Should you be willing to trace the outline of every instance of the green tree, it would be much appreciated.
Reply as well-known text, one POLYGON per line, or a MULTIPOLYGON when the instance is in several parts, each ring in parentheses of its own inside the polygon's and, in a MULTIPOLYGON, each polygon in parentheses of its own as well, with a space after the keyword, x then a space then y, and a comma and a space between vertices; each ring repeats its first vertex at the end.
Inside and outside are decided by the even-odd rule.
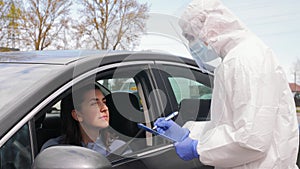
MULTIPOLYGON (((7 34, 8 38, 7 42, 11 44, 7 44, 13 48, 17 48, 16 43, 19 42, 19 37, 21 33, 19 22, 19 21, 21 17, 21 9, 12 1, 10 5, 9 10, 7 15, 8 21, 8 27, 7 34)), ((19 48, 19 45, 18 46, 19 48)))
POLYGON ((141 33, 145 31, 145 23, 148 16, 148 12, 149 8, 146 2, 144 5, 139 3, 135 0, 80 0, 79 3, 82 7, 79 11, 81 12, 78 23, 73 27, 76 31, 77 39, 77 48, 82 47, 86 48, 99 49, 110 49, 114 50, 119 49, 130 49, 134 48, 139 39, 141 33))
POLYGON ((0 29, 0 42, 1 42, 4 36, 3 29, 5 24, 4 23, 5 19, 4 21, 4 16, 6 7, 6 3, 2 0, 0 0, 0 26, 1 24, 0 29))
POLYGON ((69 19, 68 15, 70 11, 70 7, 72 4, 72 0, 28 0, 23 12, 22 13, 22 26, 24 30, 25 30, 23 34, 23 38, 25 45, 36 50, 43 50, 51 45, 55 41, 61 39, 61 34, 65 27, 67 27, 69 19))
POLYGON ((0 0, 0 17, 2 14, 2 12, 5 4, 3 0, 0 0))
POLYGON ((19 5, 16 4, 21 4, 20 1, 16 0, 1 0, 0 3, 0 22, 1 26, 0 31, 1 35, 0 36, 1 43, 0 44, 3 47, 10 48, 14 48, 19 47, 19 46, 15 44, 19 41, 18 36, 20 35, 19 22, 19 21, 21 17, 21 10, 19 5))

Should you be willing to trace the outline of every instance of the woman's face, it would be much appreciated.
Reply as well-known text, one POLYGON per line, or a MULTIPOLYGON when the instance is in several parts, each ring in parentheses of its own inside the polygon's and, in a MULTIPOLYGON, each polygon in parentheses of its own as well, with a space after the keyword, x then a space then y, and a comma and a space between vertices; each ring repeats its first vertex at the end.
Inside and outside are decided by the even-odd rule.
POLYGON ((109 113, 108 108, 106 105, 106 100, 104 96, 100 90, 96 89, 91 89, 86 92, 83 96, 83 101, 81 104, 81 110, 77 113, 80 113, 81 119, 80 123, 82 124, 80 125, 84 125, 84 128, 91 129, 97 129, 97 130, 108 127, 109 123, 109 113))

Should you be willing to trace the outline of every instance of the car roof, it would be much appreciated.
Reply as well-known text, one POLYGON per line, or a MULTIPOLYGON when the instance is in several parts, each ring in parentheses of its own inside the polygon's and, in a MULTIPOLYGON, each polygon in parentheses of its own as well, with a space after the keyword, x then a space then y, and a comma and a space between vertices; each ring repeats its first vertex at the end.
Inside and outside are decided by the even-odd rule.
POLYGON ((121 50, 123 51, 113 50, 45 50, 43 51, 22 51, 4 52, 0 52, 0 63, 7 64, 32 64, 55 65, 67 65, 75 62, 81 60, 95 60, 95 56, 98 60, 100 58, 104 58, 107 63, 114 62, 121 62, 127 60, 127 61, 134 60, 155 60, 178 61, 178 59, 182 60, 191 64, 194 62, 191 58, 183 56, 178 56, 168 53, 153 51, 129 51, 121 50))
MULTIPOLYGON (((117 55, 120 60, 117 61, 124 61, 124 54, 127 59, 130 60, 127 56, 132 55, 138 54, 139 55, 131 58, 142 60, 146 60, 144 59, 155 60, 157 59, 162 60, 171 60, 180 58, 186 60, 184 61, 192 60, 191 58, 183 56, 178 56, 168 53, 153 51, 129 51, 121 50, 123 51, 113 50, 46 50, 42 51, 22 51, 4 52, 0 52, 0 63, 26 64, 38 64, 61 65, 66 65, 85 58, 89 58, 93 56, 97 58, 107 56, 113 57, 117 55), (157 57, 149 57, 149 54, 153 56, 159 56, 157 57)), ((116 58, 112 59, 116 62, 116 58)), ((191 63, 194 61, 190 62, 191 63)))
POLYGON ((75 61, 81 58, 87 57, 88 56, 98 54, 96 55, 108 53, 108 51, 100 50, 45 50, 43 51, 24 51, 4 52, 0 52, 0 63, 27 63, 48 64, 53 64, 64 65, 75 61))

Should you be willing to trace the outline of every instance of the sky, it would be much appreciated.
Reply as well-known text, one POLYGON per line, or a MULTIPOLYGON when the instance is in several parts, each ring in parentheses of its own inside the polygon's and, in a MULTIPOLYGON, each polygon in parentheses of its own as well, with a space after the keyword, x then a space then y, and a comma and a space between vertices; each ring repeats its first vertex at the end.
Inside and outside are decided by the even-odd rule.
MULTIPOLYGON (((284 0, 286 1, 278 0, 221 0, 246 26, 266 43, 276 53, 278 60, 285 70, 289 83, 294 81, 293 65, 300 57, 300 31, 300 0, 284 0)), ((179 17, 189 2, 191 0, 138 0, 141 2, 146 2, 151 5, 150 8, 150 13, 154 14, 156 21, 160 16, 179 17)), ((143 37, 140 49, 150 48, 154 48, 158 50, 162 50, 167 49, 176 44, 178 40, 181 41, 181 39, 176 39, 172 41, 164 41, 159 38, 157 33, 151 33, 152 36, 143 37)), ((185 55, 188 51, 183 45, 176 47, 176 53, 185 55)), ((172 36, 174 33, 166 33, 163 38, 169 39, 168 35, 172 36)), ((155 26, 159 29, 163 29, 163 21, 160 24, 155 26)), ((151 32, 158 32, 153 28, 149 28, 151 32)))

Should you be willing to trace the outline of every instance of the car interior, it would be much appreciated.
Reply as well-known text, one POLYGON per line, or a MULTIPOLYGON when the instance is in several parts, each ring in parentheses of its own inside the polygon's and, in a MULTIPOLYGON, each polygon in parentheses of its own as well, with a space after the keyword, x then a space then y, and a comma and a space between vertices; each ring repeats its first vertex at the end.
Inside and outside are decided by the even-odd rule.
POLYGON ((35 122, 36 133, 37 143, 37 151, 39 152, 43 144, 48 140, 52 138, 55 138, 61 135, 61 126, 60 111, 54 107, 45 113, 40 114, 36 119, 35 122))
MULTIPOLYGON (((123 140, 127 142, 131 140, 133 138, 144 138, 146 137, 145 132, 144 130, 138 128, 137 123, 145 121, 143 113, 140 109, 140 104, 138 99, 135 94, 124 92, 114 92, 106 96, 107 105, 110 112, 110 126, 111 126, 113 130, 117 131, 119 136, 121 140, 123 140)), ((138 150, 144 147, 146 147, 146 143, 140 139, 136 139, 133 144, 131 144, 130 148, 134 150, 132 151, 138 150)))
POLYGON ((196 121, 206 121, 210 120, 210 109, 211 99, 197 99, 191 98, 193 99, 184 99, 180 102, 179 107, 179 114, 176 120, 176 122, 177 122, 182 125, 186 122, 189 121, 194 121, 196 118, 196 121))
MULTIPOLYGON (((145 131, 137 127, 137 122, 144 122, 144 115, 141 109, 141 105, 139 100, 136 95, 132 93, 125 92, 119 91, 121 92, 116 92, 110 93, 105 96, 107 101, 107 105, 109 109, 110 115, 110 126, 112 131, 117 134, 120 139, 126 141, 126 142, 130 141, 130 148, 134 150, 139 150, 146 146, 146 143, 144 139, 140 139, 132 140, 134 138, 145 138, 145 131)), ((43 144, 48 140, 52 138, 55 138, 61 135, 61 130, 62 122, 60 118, 60 114, 59 106, 60 101, 59 101, 51 107, 47 108, 48 110, 42 112, 35 117, 35 123, 37 143, 37 152, 39 152, 43 144)))

